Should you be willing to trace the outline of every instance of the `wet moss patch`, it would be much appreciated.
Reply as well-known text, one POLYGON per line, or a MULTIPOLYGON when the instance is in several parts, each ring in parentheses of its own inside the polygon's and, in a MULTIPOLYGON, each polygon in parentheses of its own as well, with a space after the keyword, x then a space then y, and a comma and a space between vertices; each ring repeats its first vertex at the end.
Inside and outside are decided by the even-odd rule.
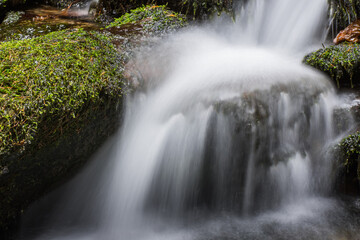
POLYGON ((340 167, 339 165, 338 187, 341 192, 348 194, 353 194, 357 195, 360 194, 360 137, 360 133, 359 131, 346 137, 340 142, 338 147, 339 155, 339 161, 340 167))
MULTIPOLYGON (((234 9, 235 11, 234 3, 237 1, 229 0, 183 0, 177 5, 181 6, 181 12, 184 12, 186 15, 191 16, 194 18, 201 19, 206 19, 213 15, 217 14, 218 15, 224 12, 229 14, 234 15, 234 9)), ((241 2, 246 2, 246 0, 245 0, 241 2)))
POLYGON ((338 88, 345 87, 360 87, 360 44, 354 43, 342 43, 342 44, 330 46, 311 53, 304 58, 304 63, 313 67, 329 75, 334 82, 338 88))
MULTIPOLYGON (((354 134, 350 135, 342 140, 340 144, 343 153, 345 157, 345 160, 344 165, 349 166, 354 165, 352 164, 357 164, 357 161, 360 160, 360 133, 359 131, 354 134)), ((360 172, 358 172, 358 177, 360 181, 360 172)))
POLYGON ((187 25, 187 21, 185 16, 167 9, 165 5, 155 6, 157 5, 146 5, 148 6, 143 6, 130 11, 119 18, 116 18, 107 28, 117 27, 121 27, 127 24, 137 24, 141 26, 143 30, 147 33, 152 33, 157 34, 166 33, 178 29, 187 25))
POLYGON ((122 73, 123 64, 121 56, 111 43, 111 39, 107 36, 96 32, 89 32, 79 29, 54 32, 47 35, 27 40, 2 42, 0 46, 0 238, 4 239, 12 228, 17 225, 20 214, 29 204, 68 179, 83 165, 106 138, 115 132, 120 123, 121 101, 125 90, 125 85, 122 73))
MULTIPOLYGON (((60 119, 76 118, 85 103, 90 101, 94 102, 99 100, 101 94, 118 95, 122 93, 122 82, 121 65, 116 51, 106 36, 93 32, 88 33, 83 30, 75 30, 73 31, 60 31, 49 34, 43 37, 27 40, 0 43, 0 146, 0 156, 16 150, 23 150, 26 145, 31 143, 36 135, 40 122, 47 118, 60 119)), ((55 132, 61 129, 54 129, 55 132)))
POLYGON ((38 36, 45 35, 51 32, 62 30, 64 30, 72 27, 71 25, 67 24, 60 23, 58 24, 46 24, 48 23, 35 24, 31 21, 30 20, 26 20, 19 23, 15 25, 3 25, 5 24, 0 25, 0 41, 21 40, 30 39, 38 36))
POLYGON ((219 14, 223 12, 230 13, 232 16, 235 8, 235 4, 247 2, 247 0, 240 1, 228 0, 181 0, 177 1, 159 0, 136 0, 138 1, 130 0, 117 1, 115 0, 99 0, 99 7, 98 11, 103 14, 107 14, 112 16, 117 17, 129 12, 132 9, 134 9, 143 5, 150 4, 167 5, 171 9, 177 12, 180 12, 184 14, 189 18, 196 19, 207 19, 216 14, 219 14))

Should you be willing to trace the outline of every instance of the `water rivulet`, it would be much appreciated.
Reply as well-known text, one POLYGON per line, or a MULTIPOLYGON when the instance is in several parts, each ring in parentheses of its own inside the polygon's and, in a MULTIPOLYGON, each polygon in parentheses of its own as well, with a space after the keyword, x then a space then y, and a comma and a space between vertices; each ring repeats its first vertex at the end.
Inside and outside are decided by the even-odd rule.
POLYGON ((352 217, 341 203, 329 197, 333 184, 333 161, 330 149, 351 125, 351 119, 342 122, 342 128, 336 128, 334 116, 343 103, 326 77, 300 65, 296 56, 311 44, 315 43, 320 35, 326 1, 302 0, 257 0, 242 6, 236 24, 223 25, 215 22, 212 27, 196 28, 171 37, 147 56, 140 56, 138 60, 146 91, 139 92, 129 97, 123 129, 96 157, 92 165, 66 187, 50 196, 28 213, 23 232, 23 239, 103 239, 107 240, 124 239, 332 239, 356 236, 356 223, 347 221, 352 217), (32 217, 50 205, 54 213, 42 212, 45 222, 34 227, 32 217))

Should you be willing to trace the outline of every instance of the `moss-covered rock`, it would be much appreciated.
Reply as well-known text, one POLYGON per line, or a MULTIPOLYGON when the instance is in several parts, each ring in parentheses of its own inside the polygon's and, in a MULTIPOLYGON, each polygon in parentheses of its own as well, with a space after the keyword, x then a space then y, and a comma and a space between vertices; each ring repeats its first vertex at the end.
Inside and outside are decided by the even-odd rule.
POLYGON ((143 6, 130 11, 130 13, 123 14, 120 18, 116 18, 107 28, 117 27, 118 28, 127 24, 133 24, 137 25, 141 27, 144 33, 152 34, 156 34, 167 33, 174 30, 181 28, 187 25, 187 21, 184 15, 182 15, 167 9, 165 5, 158 6, 156 5, 146 5, 148 6, 143 6))
POLYGON ((354 194, 359 195, 360 193, 360 135, 360 131, 348 136, 341 141, 338 147, 339 152, 338 169, 337 187, 340 192, 348 194, 354 194))
MULTIPOLYGON (((226 0, 184 0, 180 1, 166 1, 171 8, 181 12, 194 19, 207 19, 210 17, 224 12, 227 13, 233 14, 235 6, 234 6, 236 2, 240 2, 242 1, 226 0)), ((247 0, 243 0, 244 3, 247 0)))
POLYGON ((360 44, 354 43, 343 43, 338 45, 334 45, 324 48, 318 50, 305 56, 304 63, 309 65, 327 74, 334 82, 338 88, 349 88, 360 87, 360 44))
POLYGON ((0 152, 3 154, 27 143, 31 143, 40 121, 47 115, 67 115, 75 118, 81 109, 84 103, 90 101, 94 102, 98 100, 102 91, 106 94, 115 95, 121 94, 121 73, 118 57, 115 50, 106 37, 95 32, 89 33, 82 30, 75 31, 61 31, 52 33, 45 36, 29 40, 5 42, 0 44, 0 110, 1 116, 0 121, 1 133, 0 152))
POLYGON ((54 32, 44 36, 26 40, 4 42, 0 44, 0 222, 0 235, 17 222, 17 218, 30 202, 38 198, 75 172, 107 137, 114 132, 119 123, 121 96, 124 92, 121 57, 110 42, 109 37, 95 32, 88 32, 80 30, 54 32))
POLYGON ((206 19, 215 14, 220 14, 218 13, 225 12, 232 13, 234 9, 234 2, 236 1, 230 0, 182 0, 178 1, 172 0, 159 0, 155 1, 151 0, 126 0, 122 1, 110 0, 100 0, 99 5, 99 12, 110 15, 114 17, 118 17, 128 12, 133 9, 140 7, 147 4, 152 4, 167 5, 171 9, 177 12, 180 12, 186 15, 190 18, 197 19, 206 19))

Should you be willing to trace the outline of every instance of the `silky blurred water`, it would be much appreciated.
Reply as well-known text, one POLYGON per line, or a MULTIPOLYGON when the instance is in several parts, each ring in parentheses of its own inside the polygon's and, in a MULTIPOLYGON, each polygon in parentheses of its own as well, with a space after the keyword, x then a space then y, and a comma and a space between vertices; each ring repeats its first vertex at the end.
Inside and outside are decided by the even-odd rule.
POLYGON ((350 212, 343 202, 329 197, 333 184, 333 175, 331 147, 352 127, 350 115, 341 131, 335 128, 334 112, 342 106, 346 100, 336 94, 334 87, 325 76, 302 65, 300 57, 312 45, 320 42, 327 4, 325 0, 257 0, 241 6, 235 23, 214 22, 211 26, 194 27, 172 36, 148 52, 141 52, 137 58, 137 65, 142 77, 141 81, 142 89, 128 97, 124 125, 121 130, 94 158, 91 164, 69 184, 33 206, 25 216, 21 239, 179 239, 356 239, 357 220, 352 217, 359 210, 353 199, 348 204, 355 206, 350 212), (39 223, 33 224, 38 217, 39 223))

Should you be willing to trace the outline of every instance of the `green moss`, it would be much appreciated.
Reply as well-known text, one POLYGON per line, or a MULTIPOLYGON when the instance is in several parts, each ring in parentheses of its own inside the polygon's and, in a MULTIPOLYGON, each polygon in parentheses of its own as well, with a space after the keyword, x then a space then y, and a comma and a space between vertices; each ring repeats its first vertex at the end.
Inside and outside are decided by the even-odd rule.
POLYGON ((50 24, 52 25, 44 24, 34 24, 33 22, 29 21, 22 21, 22 22, 15 25, 0 25, 0 41, 21 40, 28 39, 47 34, 51 32, 62 30, 66 29, 71 27, 71 26, 64 24, 50 24))
POLYGON ((246 0, 242 0, 241 2, 232 0, 181 0, 177 1, 161 0, 124 0, 120 1, 114 0, 99 0, 99 11, 105 14, 109 14, 115 17, 120 16, 128 12, 132 9, 134 9, 143 5, 150 4, 166 5, 172 10, 185 14, 187 17, 195 19, 207 19, 215 14, 219 14, 223 12, 234 14, 234 7, 235 3, 238 4, 248 1, 246 0))
MULTIPOLYGON (((107 36, 94 32, 88 32, 80 30, 54 32, 44 36, 28 40, 12 41, 0 43, 0 161, 2 156, 17 150, 23 151, 27 145, 31 143, 38 133, 38 127, 41 122, 48 121, 57 121, 66 122, 79 116, 84 104, 98 101, 101 95, 117 96, 122 94, 122 80, 121 63, 117 52, 109 41, 107 36)), ((50 130, 49 135, 61 131, 61 124, 56 128, 50 130)))
POLYGON ((152 5, 154 6, 147 5, 135 9, 130 12, 125 14, 119 18, 115 19, 116 20, 106 27, 108 28, 115 27, 120 27, 127 24, 138 24, 148 33, 158 33, 167 32, 179 28, 186 26, 187 24, 186 18, 182 15, 166 9, 166 6, 162 5, 160 6, 152 5))
POLYGON ((354 134, 350 135, 342 140, 340 144, 339 143, 341 151, 341 152, 343 156, 343 162, 344 166, 348 169, 346 170, 349 171, 352 169, 356 169, 357 175, 357 177, 360 181, 360 164, 357 163, 360 161, 360 133, 359 131, 354 134))
POLYGON ((99 26, 96 24, 86 22, 76 21, 74 22, 73 20, 57 18, 55 19, 50 17, 44 20, 38 21, 34 21, 31 15, 24 15, 21 19, 17 19, 17 17, 21 17, 22 12, 16 12, 15 14, 11 14, 9 18, 6 18, 2 24, 0 24, 0 41, 21 40, 28 39, 36 37, 45 35, 51 32, 69 29, 80 28, 90 31, 99 29, 99 26))
POLYGON ((354 43, 342 43, 344 44, 335 45, 324 48, 312 53, 308 55, 304 58, 304 63, 316 68, 328 74, 334 81, 337 84, 338 88, 343 87, 352 87, 360 85, 359 79, 360 49, 360 44, 354 43))
POLYGON ((186 15, 191 16, 194 18, 200 18, 205 19, 215 14, 220 14, 224 12, 234 14, 233 11, 234 10, 233 3, 234 5, 233 0, 183 0, 180 2, 182 6, 181 9, 182 12, 186 13, 186 15))

